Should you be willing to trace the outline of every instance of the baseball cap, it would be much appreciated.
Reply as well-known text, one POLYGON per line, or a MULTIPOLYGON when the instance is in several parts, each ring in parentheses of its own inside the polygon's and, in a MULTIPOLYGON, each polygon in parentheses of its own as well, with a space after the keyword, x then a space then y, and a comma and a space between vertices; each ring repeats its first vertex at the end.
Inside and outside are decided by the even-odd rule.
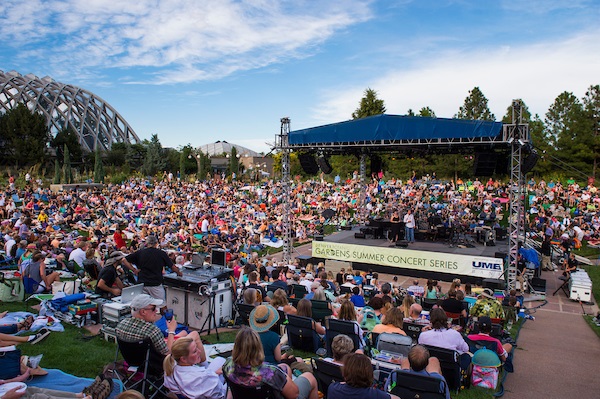
POLYGON ((157 299, 150 296, 146 294, 140 294, 133 299, 130 305, 133 310, 139 310, 148 306, 152 305, 159 306, 163 304, 163 302, 161 299, 157 299))
POLYGON ((480 318, 479 316, 478 322, 480 331, 489 331, 491 330, 492 322, 490 317, 486 316, 481 316, 480 318))

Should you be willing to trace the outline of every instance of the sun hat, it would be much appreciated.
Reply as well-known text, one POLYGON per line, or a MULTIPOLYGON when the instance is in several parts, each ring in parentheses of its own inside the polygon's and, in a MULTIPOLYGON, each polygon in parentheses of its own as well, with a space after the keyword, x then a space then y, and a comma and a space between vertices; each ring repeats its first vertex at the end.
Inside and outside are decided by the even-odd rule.
POLYGON ((496 299, 494 295, 494 292, 489 288, 485 288, 481 293, 481 295, 487 298, 492 299, 496 299))
POLYGON ((108 257, 105 262, 105 266, 111 265, 125 258, 127 256, 120 251, 113 251, 108 257))
POLYGON ((163 304, 163 302, 161 299, 157 299, 150 296, 146 294, 140 294, 133 299, 130 305, 133 310, 139 310, 146 307, 147 306, 152 305, 159 306, 163 304))
POLYGON ((251 328, 258 333, 264 332, 269 330, 279 319, 279 313, 273 306, 269 305, 260 305, 254 308, 250 314, 249 323, 251 328))

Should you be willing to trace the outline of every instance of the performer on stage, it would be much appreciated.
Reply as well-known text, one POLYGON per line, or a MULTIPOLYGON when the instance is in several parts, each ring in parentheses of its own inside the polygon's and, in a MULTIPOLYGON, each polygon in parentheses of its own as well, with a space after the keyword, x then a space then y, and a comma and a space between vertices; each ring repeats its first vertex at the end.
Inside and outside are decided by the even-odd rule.
POLYGON ((394 211, 390 219, 391 225, 391 241, 396 242, 399 240, 400 226, 401 228, 400 221, 400 217, 398 213, 398 211, 394 211))
POLYGON ((407 209, 407 213, 404 217, 405 229, 405 240, 409 242, 415 242, 414 236, 415 220, 414 216, 411 209, 407 209))

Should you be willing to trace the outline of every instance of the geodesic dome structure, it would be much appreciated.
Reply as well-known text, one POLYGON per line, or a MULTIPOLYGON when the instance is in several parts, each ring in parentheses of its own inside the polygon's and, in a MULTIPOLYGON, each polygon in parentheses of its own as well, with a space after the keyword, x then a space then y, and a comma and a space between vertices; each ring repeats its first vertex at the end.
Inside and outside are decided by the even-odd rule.
POLYGON ((70 126, 78 135, 82 149, 89 151, 102 150, 109 150, 114 142, 140 143, 139 139, 133 130, 121 115, 111 106, 103 100, 89 91, 70 85, 57 82, 49 77, 39 78, 32 74, 22 75, 14 71, 6 72, 0 71, 0 110, 5 112, 13 108, 19 103, 24 103, 32 112, 41 112, 47 120, 47 126, 53 136, 61 130, 70 126))
POLYGON ((223 153, 230 154, 234 146, 237 152, 240 156, 245 156, 256 157, 260 156, 260 154, 252 150, 237 144, 229 143, 226 141, 220 141, 220 140, 213 143, 204 144, 198 148, 205 154, 209 156, 221 156, 223 153))

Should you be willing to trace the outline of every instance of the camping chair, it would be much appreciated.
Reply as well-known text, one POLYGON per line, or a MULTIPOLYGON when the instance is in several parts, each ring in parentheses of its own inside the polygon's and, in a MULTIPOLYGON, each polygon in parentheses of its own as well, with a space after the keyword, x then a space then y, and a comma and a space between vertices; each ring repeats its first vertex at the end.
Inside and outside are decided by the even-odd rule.
POLYGON ((329 302, 321 300, 311 300, 312 312, 312 318, 318 322, 323 323, 325 319, 333 314, 332 310, 329 307, 329 302))
POLYGON ((311 362, 314 375, 317 381, 319 391, 323 394, 323 398, 327 398, 328 386, 335 382, 344 382, 341 366, 337 364, 318 358, 311 358, 311 362))
POLYGON ((292 292, 294 297, 300 299, 304 298, 304 296, 309 293, 308 292, 307 288, 303 285, 299 284, 296 284, 292 285, 292 292))
POLYGON ((292 315, 288 315, 287 333, 289 345, 296 349, 311 352, 316 352, 320 346, 320 337, 313 327, 313 318, 292 315))
POLYGON ((447 318, 452 319, 452 324, 454 325, 458 325, 462 327, 466 326, 465 325, 465 318, 461 315, 463 314, 459 313, 445 312, 447 318))
POLYGON ((345 320, 332 319, 328 319, 328 324, 326 328, 326 343, 327 355, 331 357, 333 355, 331 347, 334 338, 338 335, 342 334, 346 335, 352 339, 354 346, 353 352, 360 348, 360 343, 361 339, 357 332, 358 326, 354 322, 345 320))
POLYGON ((381 333, 378 337, 376 346, 378 351, 382 351, 391 352, 396 354, 400 354, 404 357, 408 357, 408 354, 413 345, 413 341, 411 337, 400 334, 388 333, 381 333))
POLYGON ((255 387, 249 387, 241 385, 234 383, 224 374, 223 374, 233 399, 276 399, 282 396, 276 393, 273 388, 266 384, 261 384, 255 387))
POLYGON ((435 305, 438 303, 438 300, 436 299, 422 298, 421 304, 424 311, 430 311, 433 307, 435 305))
POLYGON ((155 351, 151 341, 148 339, 140 341, 131 342, 127 342, 117 338, 117 353, 115 359, 116 362, 119 350, 127 365, 124 378, 119 374, 116 375, 127 389, 134 389, 139 391, 147 398, 152 399, 156 396, 166 396, 168 391, 163 385, 163 379, 164 373, 162 364, 165 357, 155 351))
POLYGON ((446 399, 447 382, 438 378, 426 375, 418 374, 408 371, 396 369, 389 376, 391 389, 390 393, 395 395, 403 399, 446 399))
POLYGON ((254 308, 254 305, 250 305, 242 303, 237 303, 236 305, 237 307, 238 315, 240 322, 240 324, 245 325, 249 325, 249 317, 251 312, 254 308))
POLYGON ((288 300, 290 304, 296 308, 297 308, 298 304, 300 300, 300 298, 289 298, 288 300))
POLYGON ((474 353, 478 350, 482 348, 485 348, 497 353, 497 343, 493 341, 481 340, 472 340, 467 337, 464 337, 465 343, 466 341, 469 346, 469 352, 474 353))
POLYGON ((427 345, 423 345, 429 350, 430 356, 437 357, 440 362, 442 373, 450 389, 458 392, 461 387, 461 369, 458 352, 454 350, 427 345))
POLYGON ((419 337, 422 330, 425 325, 423 324, 418 323, 408 322, 405 321, 402 328, 408 336, 412 338, 413 342, 413 343, 417 343, 419 337))
POLYGON ((340 286, 340 294, 343 295, 348 294, 352 294, 352 289, 350 287, 344 286, 340 286))

